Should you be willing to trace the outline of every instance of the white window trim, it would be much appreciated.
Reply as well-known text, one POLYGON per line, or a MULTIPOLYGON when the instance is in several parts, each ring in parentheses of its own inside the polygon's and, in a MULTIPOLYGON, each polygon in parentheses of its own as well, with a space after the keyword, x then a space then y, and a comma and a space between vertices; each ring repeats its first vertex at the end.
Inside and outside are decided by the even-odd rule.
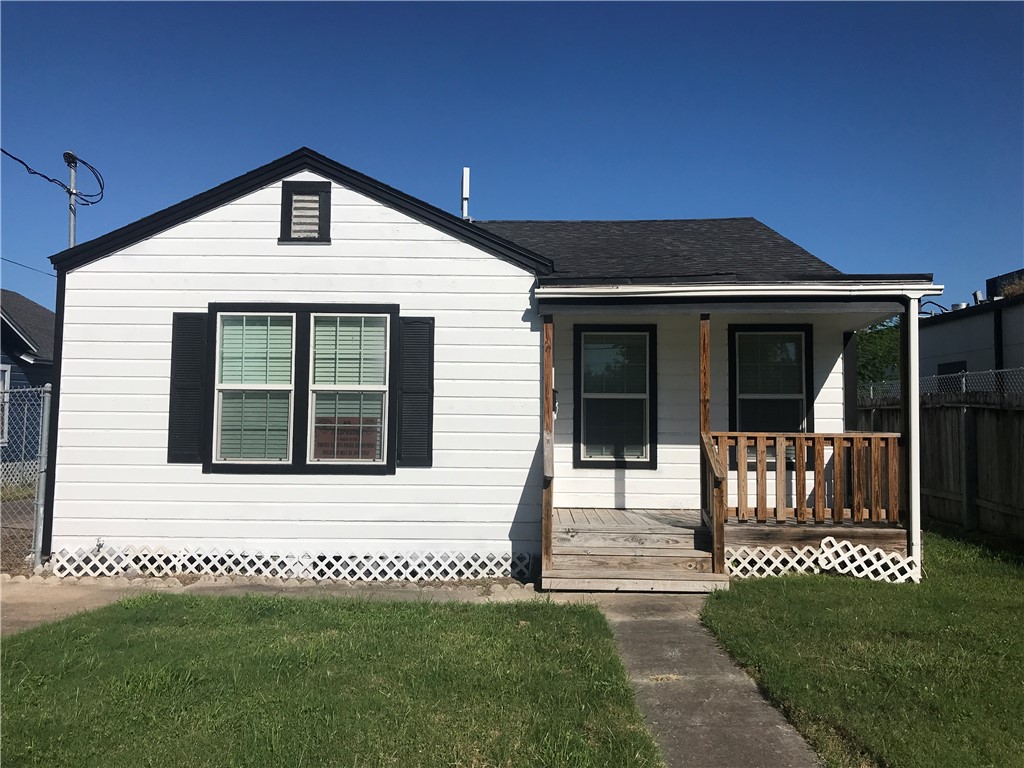
POLYGON ((798 400, 805 404, 801 412, 800 432, 807 432, 807 416, 806 367, 806 332, 801 330, 791 330, 775 331, 767 330, 765 331, 736 331, 735 349, 736 395, 734 404, 735 410, 737 431, 744 431, 740 422, 741 411, 739 406, 741 400, 798 400), (740 393, 739 369, 741 365, 740 336, 764 336, 766 335, 780 336, 784 335, 799 336, 799 350, 801 363, 800 378, 801 394, 752 394, 744 395, 740 393))
POLYGON ((8 364, 0 364, 0 408, 2 408, 2 425, 0 425, 0 447, 7 445, 9 436, 9 412, 12 366, 8 364))
POLYGON ((581 373, 580 392, 582 401, 580 411, 580 458, 584 460, 602 461, 600 460, 646 461, 650 459, 650 332, 642 330, 633 330, 629 331, 583 331, 580 335, 580 369, 581 373), (586 343, 587 337, 592 335, 609 336, 628 336, 643 335, 645 340, 645 389, 643 393, 589 393, 585 392, 586 380, 584 371, 586 343), (604 455, 593 455, 589 453, 586 431, 586 403, 587 399, 620 400, 642 400, 644 404, 643 418, 644 446, 642 455, 617 457, 604 455))
POLYGON ((250 311, 252 312, 222 312, 217 314, 217 347, 214 362, 215 372, 213 463, 223 464, 283 465, 292 463, 292 451, 294 432, 295 370, 295 347, 297 319, 295 313, 250 311), (223 319, 230 317, 274 317, 291 317, 291 384, 264 384, 260 385, 244 384, 224 384, 220 383, 221 371, 221 352, 223 329, 223 319), (221 396, 224 391, 289 391, 287 454, 284 459, 268 459, 220 458, 221 426, 221 396))
POLYGON ((309 386, 307 423, 307 464, 370 465, 386 464, 388 453, 388 413, 390 394, 388 384, 390 380, 391 340, 391 315, 376 313, 369 314, 354 312, 335 312, 331 313, 310 313, 309 386), (384 385, 314 385, 315 343, 315 321, 317 317, 339 317, 384 318, 385 322, 384 385), (315 423, 315 392, 384 392, 381 421, 381 458, 368 460, 362 459, 316 459, 314 455, 315 423))

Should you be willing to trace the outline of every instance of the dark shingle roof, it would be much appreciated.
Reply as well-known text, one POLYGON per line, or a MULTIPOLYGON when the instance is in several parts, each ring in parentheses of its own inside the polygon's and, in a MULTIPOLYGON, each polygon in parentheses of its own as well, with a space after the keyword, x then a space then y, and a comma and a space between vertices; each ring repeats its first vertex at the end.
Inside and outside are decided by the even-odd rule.
POLYGON ((49 361, 53 359, 53 351, 55 315, 52 311, 13 291, 2 288, 0 292, 0 307, 4 320, 8 322, 36 348, 38 359, 49 361))
POLYGON ((740 281, 777 281, 791 279, 836 279, 842 273, 759 221, 750 217, 717 219, 609 221, 480 221, 478 226, 553 261, 556 269, 550 278, 592 280, 612 278, 641 282, 659 278, 728 278, 740 281))

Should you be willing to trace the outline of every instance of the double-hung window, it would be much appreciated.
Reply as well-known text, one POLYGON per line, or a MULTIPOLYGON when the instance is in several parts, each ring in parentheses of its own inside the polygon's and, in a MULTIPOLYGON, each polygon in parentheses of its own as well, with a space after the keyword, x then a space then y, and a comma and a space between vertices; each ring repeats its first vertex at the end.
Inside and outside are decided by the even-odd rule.
POLYGON ((216 398, 217 426, 215 433, 215 457, 218 462, 289 462, 291 457, 291 435, 294 398, 293 366, 295 317, 287 314, 220 314, 219 321, 216 398))
POLYGON ((736 410, 737 431, 756 432, 806 432, 807 397, 805 367, 805 334, 801 331, 739 331, 735 334, 736 410))
POLYGON ((385 457, 389 335, 389 319, 387 315, 314 315, 312 319, 311 403, 314 427, 311 434, 310 456, 312 461, 381 462, 385 457))
POLYGON ((574 460, 575 466, 656 468, 655 330, 654 326, 575 326, 575 354, 574 460))
MULTIPOLYGON (((813 411, 810 405, 812 382, 812 325, 730 325, 729 329, 730 429, 743 432, 793 433, 813 431, 813 411)), ((791 445, 787 450, 787 459, 793 459, 793 449, 791 445)), ((769 446, 770 459, 774 459, 774 448, 769 446)), ((748 460, 753 460, 752 447, 748 452, 748 460)))
POLYGON ((398 353, 393 339, 399 312, 395 305, 264 305, 214 304, 210 306, 216 342, 213 358, 211 456, 208 471, 367 473, 391 474, 395 466, 397 380, 392 380, 398 353))

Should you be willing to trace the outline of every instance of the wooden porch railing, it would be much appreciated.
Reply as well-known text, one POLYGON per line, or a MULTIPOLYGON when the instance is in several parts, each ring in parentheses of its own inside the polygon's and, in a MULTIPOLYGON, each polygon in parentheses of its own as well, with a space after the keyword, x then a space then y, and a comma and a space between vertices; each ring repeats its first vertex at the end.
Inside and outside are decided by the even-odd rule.
POLYGON ((703 453, 715 456, 719 462, 718 469, 730 469, 720 484, 726 513, 742 521, 766 522, 770 517, 782 522, 792 517, 799 522, 823 523, 829 518, 836 523, 899 523, 900 489, 900 435, 895 433, 845 433, 841 434, 712 432, 701 436, 703 453), (735 471, 736 506, 729 506, 728 475, 735 471), (753 479, 749 475, 753 463, 753 479))
POLYGON ((727 466, 713 445, 709 434, 701 432, 701 450, 702 493, 701 506, 702 521, 712 534, 712 573, 725 573, 724 545, 725 541, 725 525, 727 501, 727 466))

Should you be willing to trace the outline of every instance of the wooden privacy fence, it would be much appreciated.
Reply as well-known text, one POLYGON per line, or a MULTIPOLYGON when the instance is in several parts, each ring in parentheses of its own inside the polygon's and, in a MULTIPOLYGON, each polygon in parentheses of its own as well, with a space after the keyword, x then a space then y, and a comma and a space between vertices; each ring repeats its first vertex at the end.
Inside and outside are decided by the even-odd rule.
POLYGON ((898 523, 900 519, 900 446, 898 433, 844 433, 840 434, 711 432, 709 437, 710 447, 729 471, 721 482, 723 498, 727 500, 725 512, 740 521, 766 522, 771 518, 777 521, 853 523, 898 523), (735 484, 735 493, 730 497, 730 482, 735 484))
MULTIPOLYGON (((932 377, 922 380, 920 424, 922 518, 993 534, 1024 540, 1024 369, 932 377)), ((900 431, 900 400, 895 396, 871 397, 869 391, 862 390, 858 402, 858 424, 860 428, 900 431)), ((885 391, 876 384, 876 391, 885 391)))

